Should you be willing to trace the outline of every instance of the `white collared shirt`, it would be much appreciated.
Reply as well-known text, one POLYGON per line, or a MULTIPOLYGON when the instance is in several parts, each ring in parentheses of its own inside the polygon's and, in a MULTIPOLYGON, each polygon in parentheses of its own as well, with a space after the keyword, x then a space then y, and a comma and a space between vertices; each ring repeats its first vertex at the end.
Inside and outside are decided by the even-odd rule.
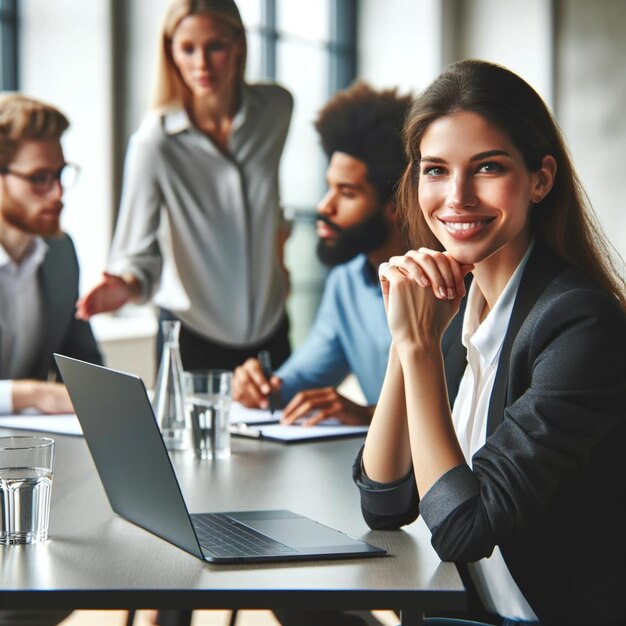
POLYGON ((279 261, 277 235, 284 222, 279 201, 278 168, 291 116, 292 99, 289 93, 278 85, 243 85, 242 106, 234 118, 227 155, 220 151, 207 136, 192 124, 184 109, 149 115, 131 139, 126 158, 120 213, 111 252, 110 271, 117 274, 132 273, 140 280, 144 297, 175 313, 187 327, 206 338, 231 346, 245 346, 264 340, 273 334, 283 319, 287 286, 284 272, 279 261))
POLYGON ((0 245, 0 413, 9 413, 13 410, 12 399, 11 380, 28 376, 36 361, 40 357, 39 350, 42 344, 44 331, 43 296, 38 278, 38 270, 44 260, 48 247, 41 237, 34 237, 26 254, 19 264, 11 259, 2 245, 0 245))
MULTIPOLYGON (((467 350, 468 364, 464 373, 454 405, 452 415, 455 431, 467 463, 471 466, 472 456, 486 443, 487 423, 489 404, 497 371, 498 362, 522 275, 533 246, 532 242, 498 300, 481 324, 480 317, 486 301, 475 280, 471 285, 463 324, 462 341, 467 350)), ((468 568, 482 601, 488 610, 506 618, 537 622, 537 618, 513 579, 497 545, 491 556, 469 564, 468 568)))

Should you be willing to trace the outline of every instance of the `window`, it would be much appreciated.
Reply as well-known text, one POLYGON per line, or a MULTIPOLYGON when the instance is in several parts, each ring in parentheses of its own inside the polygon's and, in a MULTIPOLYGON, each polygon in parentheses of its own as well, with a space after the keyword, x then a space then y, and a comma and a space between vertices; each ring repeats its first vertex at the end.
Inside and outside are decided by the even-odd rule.
POLYGON ((281 178, 283 201, 294 212, 311 211, 324 190, 323 176, 324 164, 312 123, 318 111, 337 90, 347 86, 356 77, 355 0, 318 0, 313 3, 294 2, 290 0, 238 0, 238 5, 247 28, 249 47, 247 78, 251 80, 275 80, 290 90, 295 100, 294 114, 284 157, 281 178))
POLYGON ((247 32, 249 52, 248 57, 247 80, 274 80, 289 89, 295 100, 292 122, 281 164, 281 196, 287 215, 293 220, 292 231, 286 250, 286 263, 290 272, 291 293, 288 305, 291 323, 292 345, 297 346, 305 336, 313 320, 321 294, 326 271, 316 258, 315 207, 325 190, 324 173, 326 163, 313 124, 318 111, 337 90, 347 86, 356 77, 356 0, 318 0, 308 3, 285 0, 237 0, 247 32))
POLYGON ((17 57, 17 0, 0 0, 0 90, 17 90, 18 86, 17 57))

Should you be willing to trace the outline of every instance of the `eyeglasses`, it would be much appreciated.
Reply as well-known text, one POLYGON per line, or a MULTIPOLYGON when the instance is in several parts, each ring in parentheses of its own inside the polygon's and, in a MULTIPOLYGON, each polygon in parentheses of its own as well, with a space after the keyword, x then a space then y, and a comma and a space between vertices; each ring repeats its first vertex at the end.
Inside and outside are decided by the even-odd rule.
POLYGON ((42 170, 29 174, 18 172, 7 167, 0 169, 0 175, 11 175, 17 177, 30 183, 32 191, 36 194, 41 195, 48 193, 53 187, 57 180, 65 191, 74 185, 78 177, 80 171, 80 167, 72 163, 65 163, 62 167, 57 170, 42 170))

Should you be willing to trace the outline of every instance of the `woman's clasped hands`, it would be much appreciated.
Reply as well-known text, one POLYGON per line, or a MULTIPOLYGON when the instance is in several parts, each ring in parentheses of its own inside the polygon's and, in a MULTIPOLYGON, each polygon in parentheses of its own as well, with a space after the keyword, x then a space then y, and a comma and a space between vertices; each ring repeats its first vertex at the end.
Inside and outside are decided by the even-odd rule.
POLYGON ((459 309, 461 299, 466 293, 464 278, 475 267, 470 264, 461 264, 448 253, 424 248, 408 251, 405 255, 391 257, 387 263, 382 263, 379 268, 379 275, 390 332, 396 347, 418 345, 423 346, 432 345, 433 340, 439 346, 442 335, 459 309))

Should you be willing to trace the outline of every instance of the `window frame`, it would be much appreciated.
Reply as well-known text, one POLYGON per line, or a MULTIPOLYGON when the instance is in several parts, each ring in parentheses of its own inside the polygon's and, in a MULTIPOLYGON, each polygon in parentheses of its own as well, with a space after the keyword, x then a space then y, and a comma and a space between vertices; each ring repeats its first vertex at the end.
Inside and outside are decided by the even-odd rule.
MULTIPOLYGON (((329 38, 325 45, 330 69, 329 74, 328 94, 331 98, 336 91, 346 87, 357 77, 357 49, 356 45, 357 19, 357 0, 330 0, 330 11, 329 38)), ((261 65, 262 78, 269 81, 276 80, 277 56, 278 42, 285 37, 277 27, 277 11, 276 0, 261 0, 261 7, 262 23, 258 31, 261 38, 261 48, 262 52, 261 65)))
POLYGON ((0 0, 0 91, 16 91, 19 85, 18 62, 18 0, 0 0))

